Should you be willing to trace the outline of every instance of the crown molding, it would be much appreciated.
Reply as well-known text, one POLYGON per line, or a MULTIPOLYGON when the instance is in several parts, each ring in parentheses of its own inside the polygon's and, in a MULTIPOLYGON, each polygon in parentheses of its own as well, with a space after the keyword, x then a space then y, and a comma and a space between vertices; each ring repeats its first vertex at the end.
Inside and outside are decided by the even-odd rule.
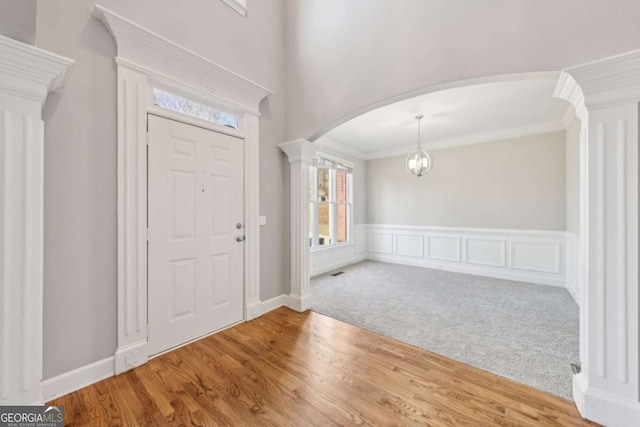
POLYGON ((576 107, 576 111, 582 114, 584 108, 596 108, 616 104, 630 102, 640 102, 640 49, 571 67, 562 71, 554 96, 568 100, 576 107))
MULTIPOLYGON (((489 142, 500 141, 510 139, 565 130, 567 125, 562 121, 554 121, 532 125, 495 131, 464 136, 462 137, 440 140, 423 143, 423 148, 428 151, 432 151, 489 142)), ((406 155, 416 150, 416 144, 389 149, 374 151, 366 153, 366 160, 368 160, 406 155)))
POLYGON ((0 36, 0 92, 22 97, 37 101, 43 105, 48 93, 55 91, 61 88, 67 83, 72 65, 74 61, 64 57, 4 36, 0 36))
POLYGON ((220 98, 226 102, 236 105, 238 109, 259 115, 259 103, 267 96, 274 92, 225 68, 192 51, 185 48, 99 5, 95 5, 93 15, 104 24, 116 41, 118 59, 134 65, 155 74, 162 74, 168 79, 182 82, 204 92, 212 92, 213 87, 220 98))
POLYGON ((367 157, 367 153, 348 144, 334 138, 327 136, 323 136, 314 141, 314 143, 323 148, 327 148, 333 150, 338 151, 342 153, 358 159, 365 160, 367 157))
POLYGON ((576 116, 581 120, 585 120, 587 111, 585 104, 585 99, 584 94, 580 86, 573 77, 573 76, 568 73, 563 71, 560 75, 555 89, 553 95, 553 97, 568 101, 575 111, 576 116))

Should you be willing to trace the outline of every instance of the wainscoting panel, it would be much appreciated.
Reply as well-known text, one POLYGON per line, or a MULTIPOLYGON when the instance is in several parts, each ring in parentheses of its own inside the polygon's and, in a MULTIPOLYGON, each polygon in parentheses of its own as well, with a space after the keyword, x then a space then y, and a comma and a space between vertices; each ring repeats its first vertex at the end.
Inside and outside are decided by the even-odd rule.
POLYGON ((560 244, 555 243, 511 241, 511 268, 537 272, 560 273, 560 244))
POLYGON ((366 228, 368 247, 367 259, 446 270, 498 278, 565 287, 567 282, 567 260, 569 256, 576 258, 575 250, 567 253, 567 233, 556 231, 541 231, 405 226, 368 224, 366 228))
POLYGON ((368 235, 369 248, 369 252, 377 253, 390 254, 394 254, 393 247, 393 232, 388 232, 370 231, 368 235))
POLYGON ((424 257, 424 238, 422 235, 412 234, 395 234, 396 244, 396 254, 403 256, 406 256, 422 258, 424 257))
POLYGON ((506 267, 506 258, 505 247, 506 241, 501 239, 473 238, 465 238, 466 255, 465 258, 467 264, 474 264, 482 266, 495 267, 506 267))
POLYGON ((461 262, 461 238, 457 237, 428 236, 427 239, 428 243, 427 258, 431 260, 442 261, 461 262))

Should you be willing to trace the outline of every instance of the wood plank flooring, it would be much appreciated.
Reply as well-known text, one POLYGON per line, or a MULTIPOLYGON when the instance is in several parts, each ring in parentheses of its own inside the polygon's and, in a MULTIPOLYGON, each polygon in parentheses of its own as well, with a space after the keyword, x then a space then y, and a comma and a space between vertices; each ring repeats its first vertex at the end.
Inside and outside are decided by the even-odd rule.
POLYGON ((108 379, 48 403, 65 406, 66 425, 241 426, 335 426, 339 425, 390 426, 428 425, 433 426, 582 426, 594 425, 582 419, 573 403, 458 362, 313 312, 297 313, 285 307, 153 359, 149 363, 134 370, 108 379))

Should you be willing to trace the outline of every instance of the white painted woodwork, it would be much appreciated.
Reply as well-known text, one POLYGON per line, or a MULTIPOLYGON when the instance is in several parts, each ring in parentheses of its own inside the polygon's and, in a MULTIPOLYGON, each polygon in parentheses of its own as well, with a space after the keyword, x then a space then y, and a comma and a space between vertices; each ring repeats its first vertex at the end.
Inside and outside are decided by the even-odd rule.
POLYGON ((369 244, 366 259, 426 267, 491 277, 564 287, 566 283, 567 269, 566 250, 567 240, 566 232, 458 228, 446 227, 428 227, 370 224, 365 226, 367 231, 369 244))
POLYGON ((290 194, 291 216, 291 287, 288 302, 289 307, 300 312, 305 311, 313 306, 310 279, 310 272, 309 265, 310 259, 309 236, 309 208, 308 195, 311 161, 317 150, 314 144, 305 140, 300 139, 280 144, 279 147, 287 154, 290 165, 290 171, 291 190, 290 194))
POLYGON ((117 46, 118 126, 118 334, 115 358, 116 374, 147 362, 149 356, 147 320, 148 299, 146 273, 147 260, 146 245, 146 200, 147 166, 145 158, 146 148, 146 116, 151 113, 193 124, 244 139, 244 184, 245 230, 244 297, 245 317, 250 319, 260 305, 259 176, 259 104, 271 91, 133 22, 96 4, 93 15, 101 21, 113 36, 117 46), (240 128, 235 130, 161 109, 153 105, 152 90, 157 88, 236 114, 240 117, 240 128))
POLYGON ((365 259, 367 254, 366 237, 366 224, 355 224, 352 235, 352 243, 339 245, 315 250, 310 253, 310 276, 314 277, 348 265, 356 263, 365 259))
POLYGON ((582 123, 581 146, 581 170, 585 171, 581 183, 581 235, 582 271, 579 277, 581 294, 581 352, 582 372, 574 377, 574 400, 583 417, 606 425, 619 426, 637 426, 640 421, 640 346, 638 245, 639 241, 639 154, 640 50, 624 54, 567 69, 562 73, 556 89, 556 96, 567 100, 573 104, 582 123))
POLYGON ((395 254, 402 256, 407 256, 421 258, 424 256, 424 236, 420 235, 410 234, 404 234, 399 233, 395 234, 396 244, 396 249, 395 254))
POLYGON ((156 354, 243 320, 243 257, 244 241, 237 241, 237 237, 244 238, 243 187, 243 140, 230 136, 164 118, 149 115, 148 171, 148 201, 149 323, 148 342, 150 355, 156 354))
POLYGON ((467 264, 474 264, 489 267, 506 267, 505 240, 501 240, 489 238, 482 238, 470 237, 465 239, 465 259, 467 264))
POLYGON ((42 372, 43 332, 42 328, 43 310, 43 127, 41 109, 49 92, 57 90, 65 84, 73 61, 0 35, 0 325, 0 405, 26 405, 43 403, 41 384, 42 372))
POLYGON ((429 236, 428 236, 427 239, 427 258, 431 260, 459 262, 461 261, 461 237, 429 236))

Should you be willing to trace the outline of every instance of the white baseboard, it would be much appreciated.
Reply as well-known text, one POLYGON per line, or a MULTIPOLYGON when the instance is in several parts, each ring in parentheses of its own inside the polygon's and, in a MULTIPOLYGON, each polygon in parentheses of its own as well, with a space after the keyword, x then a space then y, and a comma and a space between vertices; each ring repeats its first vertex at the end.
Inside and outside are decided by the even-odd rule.
POLYGON ((148 342, 145 340, 117 349, 115 355, 115 373, 118 374, 128 371, 147 362, 149 358, 148 349, 148 342))
POLYGON ((261 316, 266 313, 283 306, 287 306, 287 295, 283 294, 275 297, 268 300, 252 304, 247 307, 247 321, 254 319, 261 316))
POLYGON ((293 295, 286 295, 287 305, 291 309, 299 312, 303 312, 309 310, 313 305, 313 299, 312 295, 308 295, 304 297, 297 296, 293 295))
POLYGON ((468 265, 451 264, 422 260, 417 261, 399 258, 391 255, 390 256, 375 254, 370 254, 366 259, 377 261, 435 269, 452 272, 469 274, 500 279, 547 285, 561 287, 565 287, 565 283, 564 279, 551 277, 547 278, 536 275, 524 273, 517 273, 513 271, 502 271, 495 269, 484 269, 480 267, 472 267, 468 265))
POLYGON ((367 257, 366 253, 354 257, 327 265, 321 267, 315 270, 311 271, 310 276, 315 277, 346 266, 360 262, 368 258, 367 257))
POLYGON ((107 358, 46 380, 42 381, 42 388, 45 402, 47 402, 78 390, 115 375, 115 366, 114 357, 112 356, 107 358))
POLYGON ((638 427, 640 420, 640 402, 622 399, 607 393, 596 390, 588 387, 583 373, 574 376, 573 381, 573 398, 580 413, 586 419, 611 427, 638 427))
POLYGON ((566 286, 567 290, 571 296, 578 306, 580 306, 580 297, 578 293, 577 284, 575 280, 571 278, 567 278, 566 286))

